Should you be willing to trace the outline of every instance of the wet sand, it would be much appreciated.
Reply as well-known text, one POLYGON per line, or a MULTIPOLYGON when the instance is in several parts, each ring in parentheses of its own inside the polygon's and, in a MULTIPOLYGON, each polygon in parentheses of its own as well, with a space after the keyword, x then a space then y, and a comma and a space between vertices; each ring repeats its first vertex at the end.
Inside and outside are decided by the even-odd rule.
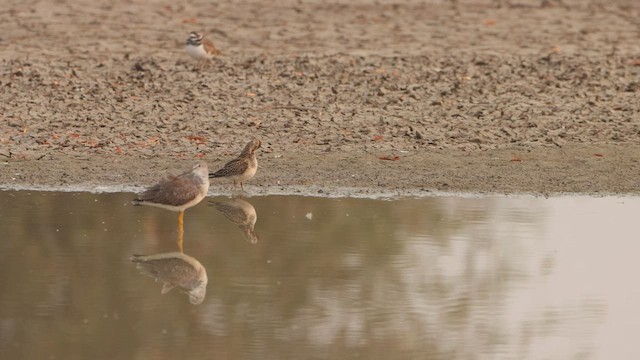
MULTIPOLYGON (((367 192, 394 191, 427 194, 437 192, 639 194, 640 182, 640 3, 632 1, 537 1, 331 2, 237 2, 226 4, 120 1, 100 6, 88 1, 33 2, 9 1, 0 13, 0 167, 0 183, 4 188, 55 186, 90 188, 150 185, 168 172, 186 171, 196 159, 205 159, 213 169, 235 156, 252 136, 264 141, 259 156, 260 168, 248 191, 259 194, 267 189, 307 189, 311 192, 329 192, 348 187, 367 192), (223 55, 200 69, 185 53, 183 43, 191 30, 203 32, 223 51, 223 55)), ((215 180, 213 190, 225 192, 229 184, 215 180)))

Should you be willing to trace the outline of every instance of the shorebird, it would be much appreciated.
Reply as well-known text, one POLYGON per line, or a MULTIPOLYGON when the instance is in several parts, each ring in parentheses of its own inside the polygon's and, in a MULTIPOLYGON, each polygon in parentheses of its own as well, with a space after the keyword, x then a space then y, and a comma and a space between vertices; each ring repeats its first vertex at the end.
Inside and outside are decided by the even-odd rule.
POLYGON ((165 294, 177 287, 180 290, 188 294, 190 303, 195 305, 203 303, 206 293, 206 288, 208 281, 206 270, 201 263, 194 258, 179 252, 173 252, 151 255, 133 255, 130 259, 143 274, 163 283, 161 294, 165 294))
POLYGON ((242 191, 243 189, 243 183, 253 177, 257 171, 258 165, 255 152, 261 145, 261 141, 257 139, 253 139, 245 146, 240 156, 226 163, 223 168, 213 173, 209 173, 209 178, 216 178, 223 177, 232 180, 234 185, 234 191, 236 186, 239 181, 242 191))
POLYGON ((189 208, 199 203, 207 194, 209 186, 208 172, 208 168, 205 162, 201 161, 195 164, 191 170, 177 176, 170 176, 147 189, 133 201, 134 205, 145 205, 158 207, 169 210, 179 212, 178 222, 179 224, 179 232, 181 232, 183 224, 184 211, 189 208))
POLYGON ((216 48, 212 42, 207 39, 204 39, 204 36, 196 32, 191 32, 187 40, 186 45, 186 51, 193 59, 198 60, 198 63, 201 63, 202 61, 209 60, 215 56, 222 53, 216 48))
POLYGON ((219 211, 229 220, 238 226, 238 227, 242 232, 245 237, 250 243, 255 244, 259 241, 259 236, 254 231, 255 224, 257 220, 257 214, 255 209, 252 204, 241 199, 232 199, 225 202, 216 202, 210 201, 208 204, 215 207, 219 211))

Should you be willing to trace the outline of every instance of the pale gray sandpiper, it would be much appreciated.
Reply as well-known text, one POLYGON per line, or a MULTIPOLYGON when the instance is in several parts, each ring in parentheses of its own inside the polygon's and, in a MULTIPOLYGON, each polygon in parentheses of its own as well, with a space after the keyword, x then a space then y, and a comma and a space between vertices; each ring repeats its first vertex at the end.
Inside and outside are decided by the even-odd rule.
POLYGON ((177 176, 170 176, 147 189, 133 201, 134 205, 145 205, 158 207, 169 210, 179 212, 179 232, 181 231, 183 223, 183 218, 185 210, 198 204, 207 194, 209 186, 208 172, 208 168, 205 162, 201 161, 195 164, 191 170, 177 176))
POLYGON ((195 305, 203 303, 206 293, 206 288, 208 281, 206 270, 201 263, 194 258, 179 252, 173 252, 151 255, 133 255, 130 259, 143 274, 153 278, 158 282, 163 282, 161 294, 165 294, 177 287, 180 290, 188 294, 190 303, 195 305))
POLYGON ((213 173, 209 173, 209 178, 217 178, 222 177, 232 180, 235 188, 238 181, 243 191, 243 182, 244 182, 252 178, 256 173, 258 166, 258 164, 255 152, 261 145, 261 141, 257 139, 252 139, 245 147, 239 157, 230 161, 224 165, 224 167, 213 173))
POLYGON ((198 64, 204 61, 209 60, 214 57, 221 54, 220 50, 217 49, 212 42, 204 38, 204 36, 196 32, 191 32, 187 40, 186 45, 186 51, 193 59, 198 60, 198 64))
POLYGON ((255 244, 259 241, 259 237, 254 230, 257 219, 257 213, 252 204, 244 200, 235 198, 225 202, 216 202, 210 201, 209 205, 213 206, 225 216, 229 220, 238 226, 238 227, 242 232, 244 236, 250 243, 255 244))

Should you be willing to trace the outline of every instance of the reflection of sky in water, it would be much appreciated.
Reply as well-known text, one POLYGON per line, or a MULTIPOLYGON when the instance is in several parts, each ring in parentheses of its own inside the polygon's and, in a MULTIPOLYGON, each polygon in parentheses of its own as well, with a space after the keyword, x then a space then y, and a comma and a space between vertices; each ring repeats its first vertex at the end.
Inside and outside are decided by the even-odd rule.
MULTIPOLYGON (((160 210, 135 208, 126 205, 131 195, 0 193, 0 225, 7 237, 0 245, 0 258, 9 270, 0 280, 0 348, 54 337, 41 353, 15 346, 5 356, 51 354, 74 356, 74 347, 87 343, 96 348, 125 344, 114 356, 172 356, 246 358, 415 358, 472 359, 499 358, 631 358, 638 350, 634 336, 640 328, 638 309, 639 291, 634 284, 640 265, 636 258, 638 199, 565 197, 553 199, 525 197, 448 198, 388 201, 283 197, 246 198, 257 214, 254 229, 260 240, 254 244, 248 240, 242 226, 205 204, 185 212, 185 252, 199 260, 209 275, 206 298, 201 305, 191 306, 184 295, 160 295, 159 286, 138 273, 127 258, 134 253, 151 254, 175 251, 175 214, 160 210), (67 346, 54 346, 57 332, 71 336, 58 341, 67 346), (48 331, 22 332, 44 326, 48 331), (106 337, 100 335, 115 332, 126 335, 106 337)), ((95 358, 103 353, 89 352, 95 358)))

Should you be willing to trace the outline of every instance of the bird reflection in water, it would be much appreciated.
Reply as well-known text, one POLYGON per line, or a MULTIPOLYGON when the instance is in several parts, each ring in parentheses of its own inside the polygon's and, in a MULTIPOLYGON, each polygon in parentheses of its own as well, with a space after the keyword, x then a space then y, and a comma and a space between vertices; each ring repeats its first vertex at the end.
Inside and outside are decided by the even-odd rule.
POLYGON ((143 274, 153 278, 158 282, 163 282, 161 294, 165 294, 175 288, 177 288, 184 293, 188 294, 190 303, 195 305, 200 304, 204 301, 208 279, 206 270, 201 263, 191 256, 186 255, 181 252, 171 252, 151 255, 133 255, 131 259, 143 274))
POLYGON ((255 224, 257 220, 257 214, 255 209, 252 204, 244 200, 236 198, 223 202, 216 202, 210 201, 208 205, 213 206, 225 216, 229 220, 238 226, 238 227, 242 232, 244 236, 250 243, 255 244, 259 241, 259 236, 254 231, 255 224))

